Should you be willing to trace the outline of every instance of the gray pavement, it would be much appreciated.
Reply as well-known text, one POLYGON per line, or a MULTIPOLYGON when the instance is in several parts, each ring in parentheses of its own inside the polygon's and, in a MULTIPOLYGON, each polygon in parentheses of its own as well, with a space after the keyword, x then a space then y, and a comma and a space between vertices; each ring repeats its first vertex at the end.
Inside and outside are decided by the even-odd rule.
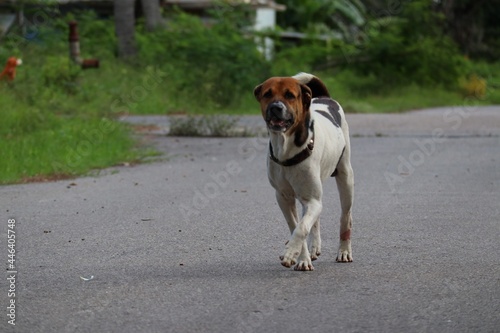
MULTIPOLYGON (((347 115, 351 130, 352 162, 356 177, 353 238, 354 263, 335 264, 338 234, 339 204, 334 182, 326 181, 322 222, 323 251, 312 272, 298 272, 282 267, 279 260, 288 232, 267 180, 265 162, 267 142, 264 138, 176 138, 155 134, 169 126, 164 116, 151 122, 159 127, 143 136, 166 155, 161 161, 129 167, 117 167, 103 171, 97 176, 54 182, 0 187, 0 261, 8 263, 8 219, 15 219, 16 244, 15 285, 6 279, 13 274, 7 272, 0 285, 0 332, 500 332, 500 107, 470 108, 459 107, 412 112, 398 115, 347 115), (15 300, 15 326, 8 324, 10 300, 15 300), (15 296, 7 295, 14 286, 15 296)), ((241 126, 263 126, 259 117, 245 117, 241 126)), ((127 120, 147 123, 149 118, 127 120)))

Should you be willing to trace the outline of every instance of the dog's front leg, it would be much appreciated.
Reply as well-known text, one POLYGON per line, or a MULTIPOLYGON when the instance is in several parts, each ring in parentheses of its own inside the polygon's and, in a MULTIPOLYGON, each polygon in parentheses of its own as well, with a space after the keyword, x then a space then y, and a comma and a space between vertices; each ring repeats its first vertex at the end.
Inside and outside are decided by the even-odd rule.
POLYGON ((276 190, 276 198, 279 206, 284 216, 290 230, 290 233, 293 233, 298 222, 298 218, 295 201, 295 196, 292 194, 287 194, 276 190))
POLYGON ((321 201, 316 199, 312 199, 301 203, 304 205, 304 214, 302 219, 295 228, 289 241, 286 245, 284 254, 281 257, 281 264, 286 267, 290 267, 296 263, 295 270, 301 270, 305 271, 314 270, 307 246, 306 239, 314 223, 318 220, 322 207, 321 201))
MULTIPOLYGON (((298 217, 297 213, 295 200, 295 196, 290 194, 286 194, 276 190, 276 198, 279 206, 286 220, 290 230, 292 236, 298 223, 298 217)), ((310 259, 305 259, 310 257, 310 255, 307 246, 307 241, 308 240, 304 239, 300 253, 299 262, 296 267, 297 270, 313 270, 312 264, 310 259)), ((292 261, 288 267, 295 264, 295 261, 292 261)), ((283 256, 280 256, 280 259, 283 260, 283 256)))

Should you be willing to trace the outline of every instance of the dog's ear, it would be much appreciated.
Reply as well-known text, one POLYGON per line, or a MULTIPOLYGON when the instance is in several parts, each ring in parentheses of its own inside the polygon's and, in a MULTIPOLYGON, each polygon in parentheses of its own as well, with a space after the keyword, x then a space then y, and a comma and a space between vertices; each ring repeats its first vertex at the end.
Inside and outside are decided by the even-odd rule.
POLYGON ((261 83, 260 85, 256 86, 253 93, 254 93, 254 95, 258 102, 261 98, 260 93, 261 95, 262 85, 261 83))
POLYGON ((312 92, 310 88, 306 85, 304 84, 300 84, 302 99, 303 106, 304 110, 308 110, 310 105, 312 96, 312 92))

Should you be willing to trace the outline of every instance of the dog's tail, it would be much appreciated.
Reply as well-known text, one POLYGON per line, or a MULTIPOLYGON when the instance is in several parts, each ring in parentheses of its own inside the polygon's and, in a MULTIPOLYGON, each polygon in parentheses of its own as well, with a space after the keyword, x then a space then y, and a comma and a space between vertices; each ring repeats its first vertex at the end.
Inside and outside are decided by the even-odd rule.
POLYGON ((297 80, 302 84, 304 84, 310 88, 312 92, 312 98, 319 97, 330 97, 330 95, 327 88, 323 82, 320 79, 313 75, 308 73, 301 72, 292 77, 297 80))

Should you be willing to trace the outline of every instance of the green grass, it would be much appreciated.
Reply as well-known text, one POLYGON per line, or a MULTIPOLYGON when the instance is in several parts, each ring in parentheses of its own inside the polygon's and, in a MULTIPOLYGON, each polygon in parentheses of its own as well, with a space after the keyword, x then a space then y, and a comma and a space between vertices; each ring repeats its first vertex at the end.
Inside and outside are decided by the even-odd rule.
POLYGON ((344 101, 346 112, 361 113, 391 113, 426 108, 442 106, 457 105, 463 102, 463 98, 458 93, 437 89, 429 89, 413 86, 409 87, 396 89, 392 92, 382 95, 369 95, 363 98, 352 96, 347 96, 344 101))
MULTIPOLYGON (((500 89, 499 80, 492 76, 488 80, 489 86, 485 96, 470 97, 465 97, 461 92, 459 88, 451 89, 438 86, 433 86, 425 87, 414 84, 403 86, 377 87, 375 82, 359 83, 360 79, 352 76, 351 71, 344 71, 333 75, 328 73, 317 73, 324 80, 332 96, 342 104, 346 112, 357 113, 394 113, 427 108, 462 105, 466 103, 470 104, 472 102, 479 105, 485 105, 500 104, 500 89)), ((494 73, 492 67, 490 73, 494 73)))
MULTIPOLYGON (((9 85, 0 81, 0 104, 4 106, 0 110, 0 149, 2 156, 0 163, 0 184, 67 178, 85 174, 93 170, 107 167, 121 163, 137 161, 149 154, 149 150, 139 150, 128 126, 115 120, 100 109, 87 105, 81 100, 74 100, 70 97, 64 98, 62 93, 40 90, 39 94, 48 94, 49 98, 44 99, 39 95, 31 96, 23 91, 26 84, 22 82, 9 85), (37 97, 41 100, 30 100, 37 97)), ((105 108, 106 104, 100 106, 105 108)))
POLYGON ((92 120, 72 119, 63 122, 58 126, 54 128, 35 131, 21 136, 13 136, 0 141, 0 151, 2 151, 2 161, 0 165, 1 183, 24 182, 33 180, 66 178, 84 174, 92 170, 115 165, 119 162, 129 162, 138 159, 140 155, 132 149, 135 145, 126 126, 107 120, 92 120))
MULTIPOLYGON (((131 162, 139 159, 144 155, 139 152, 127 126, 107 118, 59 116, 41 112, 35 109, 28 109, 18 104, 11 104, 12 108, 1 108, 0 115, 4 120, 0 125, 0 149, 2 156, 0 163, 0 184, 30 181, 34 180, 66 178, 87 173, 92 170, 106 167, 123 162, 131 162)), ((1 97, 1 102, 5 103, 6 99, 1 97)))

